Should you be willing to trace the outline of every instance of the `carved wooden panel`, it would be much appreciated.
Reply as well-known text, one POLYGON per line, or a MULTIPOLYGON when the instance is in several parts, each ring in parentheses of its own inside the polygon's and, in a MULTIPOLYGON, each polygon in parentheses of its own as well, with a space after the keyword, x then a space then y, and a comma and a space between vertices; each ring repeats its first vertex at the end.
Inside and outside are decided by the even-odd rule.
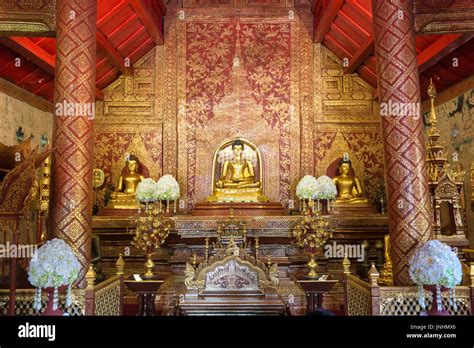
POLYGON ((430 34, 452 33, 461 32, 472 32, 474 25, 474 0, 414 0, 415 29, 417 33, 430 34))
POLYGON ((53 36, 56 28, 56 20, 55 16, 56 0, 2 0, 0 8, 0 33, 11 36, 15 35, 22 36, 28 35, 31 36, 35 35, 40 36, 53 36))

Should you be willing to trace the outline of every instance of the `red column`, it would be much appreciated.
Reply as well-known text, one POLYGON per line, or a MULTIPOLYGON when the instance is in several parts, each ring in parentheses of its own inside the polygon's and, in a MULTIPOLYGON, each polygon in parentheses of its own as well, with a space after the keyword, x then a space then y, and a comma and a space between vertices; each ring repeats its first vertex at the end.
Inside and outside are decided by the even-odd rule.
POLYGON ((52 165, 51 180, 50 233, 65 240, 74 250, 82 266, 77 285, 81 287, 85 286, 84 277, 90 261, 92 221, 92 202, 93 120, 95 108, 96 54, 96 0, 57 0, 56 8, 57 26, 55 94, 54 92, 55 108, 53 143, 54 150, 52 165))
POLYGON ((431 234, 429 197, 425 157, 425 143, 420 108, 420 90, 412 8, 413 4, 411 0, 373 0, 373 11, 375 46, 377 61, 377 77, 382 129, 384 141, 385 169, 387 186, 389 223, 391 242, 391 253, 395 286, 412 284, 408 271, 410 257, 418 246, 430 239, 431 234))

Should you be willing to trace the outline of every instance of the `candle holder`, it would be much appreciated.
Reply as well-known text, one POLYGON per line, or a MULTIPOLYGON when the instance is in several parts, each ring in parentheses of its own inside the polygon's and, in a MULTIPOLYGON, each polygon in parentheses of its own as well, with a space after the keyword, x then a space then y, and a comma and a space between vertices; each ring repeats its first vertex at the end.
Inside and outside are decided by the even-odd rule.
POLYGON ((144 279, 152 279, 155 275, 153 271, 155 265, 152 257, 155 255, 157 250, 165 241, 169 234, 169 232, 172 226, 172 222, 166 219, 158 204, 156 203, 150 203, 147 210, 146 214, 137 218, 136 223, 136 229, 131 233, 134 234, 132 245, 144 251, 147 260, 144 264, 145 268, 145 273, 142 275, 144 279))
POLYGON ((306 275, 309 278, 315 278, 318 276, 316 270, 318 265, 316 261, 316 255, 319 249, 325 244, 328 239, 332 237, 332 233, 328 228, 329 222, 322 217, 319 211, 313 211, 314 201, 309 201, 307 209, 302 217, 298 219, 294 227, 290 233, 290 237, 293 244, 304 249, 308 254, 310 259, 307 264, 308 272, 306 275))

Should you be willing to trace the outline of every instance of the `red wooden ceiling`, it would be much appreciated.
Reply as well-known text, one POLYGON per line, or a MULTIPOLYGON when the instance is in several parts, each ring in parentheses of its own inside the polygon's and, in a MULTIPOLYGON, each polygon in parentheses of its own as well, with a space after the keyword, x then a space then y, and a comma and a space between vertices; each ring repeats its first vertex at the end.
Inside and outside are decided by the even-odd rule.
MULTIPOLYGON (((97 25, 97 59, 96 64, 97 70, 96 83, 97 89, 96 96, 101 99, 101 90, 107 86, 122 74, 133 75, 133 68, 127 67, 125 63, 125 58, 129 59, 131 66, 157 44, 163 43, 162 28, 162 17, 166 11, 160 0, 98 0, 97 25)), ((52 38, 9 37, 11 38, 0 38, 0 77, 5 79, 31 92, 52 102, 54 90, 53 86, 54 82, 55 48, 56 40, 52 38), (21 59, 21 64, 19 68, 15 65, 17 57, 21 59)))
MULTIPOLYGON (((162 23, 161 18, 166 12, 161 0, 98 0, 97 31, 97 97, 101 98, 101 91, 122 74, 133 75, 133 68, 123 66, 124 58, 129 58, 132 65, 155 45, 163 43, 162 23)), ((376 61, 373 49, 372 18, 371 0, 315 0, 313 6, 315 29, 314 36, 316 41, 320 41, 341 59, 348 58, 350 63, 344 70, 348 73, 357 72, 363 79, 376 88, 376 61)), ((50 101, 53 101, 53 93, 55 54, 55 38, 0 38, 0 76, 13 83, 50 101), (21 67, 15 67, 15 58, 21 58, 21 67)), ((427 97, 426 91, 429 79, 433 77, 439 92, 474 74, 474 40, 471 33, 443 35, 417 36, 416 41, 420 65, 420 80, 423 100, 427 97), (453 66, 453 58, 457 58, 458 66, 453 66)))
MULTIPOLYGON (((373 47, 372 7, 371 0, 316 0, 313 4, 315 36, 315 41, 322 43, 341 59, 348 58, 351 66, 343 70, 350 73, 356 71, 367 82, 375 88, 377 84, 376 77, 376 60, 373 47)), ((469 77, 474 74, 474 43, 473 34, 447 34, 445 35, 417 35, 416 42, 420 67, 420 81, 422 100, 428 97, 426 93, 430 78, 432 77, 439 92, 469 77), (457 58, 458 66, 453 66, 453 58, 457 58)))

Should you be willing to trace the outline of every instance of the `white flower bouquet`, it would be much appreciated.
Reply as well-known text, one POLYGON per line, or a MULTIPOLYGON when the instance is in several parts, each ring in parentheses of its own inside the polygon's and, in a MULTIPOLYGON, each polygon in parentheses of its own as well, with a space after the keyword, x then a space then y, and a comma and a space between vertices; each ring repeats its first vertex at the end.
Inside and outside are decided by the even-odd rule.
POLYGON ((315 199, 322 199, 331 200, 336 198, 337 194, 337 190, 336 186, 330 177, 323 175, 324 176, 320 176, 317 180, 319 184, 319 191, 317 194, 317 198, 315 199))
POLYGON ((152 179, 151 178, 148 178, 141 180, 137 187, 136 192, 136 198, 142 203, 149 203, 158 200, 158 198, 156 194, 156 187, 157 183, 152 179))
POLYGON ((155 195, 159 201, 175 201, 179 198, 180 194, 180 188, 178 183, 175 178, 171 175, 167 174, 160 178, 156 184, 155 191, 155 195))
POLYGON ((419 301, 421 306, 425 308, 423 285, 432 285, 436 286, 438 308, 442 308, 440 288, 443 287, 450 289, 451 296, 450 297, 454 308, 456 308, 455 294, 453 288, 462 282, 462 269, 461 264, 457 256, 449 246, 437 240, 430 240, 417 250, 410 260, 409 265, 409 273, 411 278, 419 287, 419 301))
POLYGON ((457 256, 449 246, 437 240, 430 240, 417 250, 410 260, 410 266, 409 271, 411 279, 418 285, 439 285, 451 289, 460 283, 462 279, 462 271, 461 264, 457 256))
POLYGON ((57 309, 57 288, 61 286, 68 285, 68 291, 66 301, 66 305, 70 305, 71 284, 77 279, 80 269, 80 264, 76 256, 70 246, 63 240, 56 238, 48 241, 37 250, 29 265, 28 278, 31 284, 36 287, 35 307, 38 311, 41 307, 41 288, 54 288, 54 302, 53 309, 57 309))
POLYGON ((320 189, 320 185, 316 178, 313 176, 309 175, 305 175, 299 182, 296 188, 296 194, 299 199, 304 200, 312 200, 317 199, 316 197, 320 189))

